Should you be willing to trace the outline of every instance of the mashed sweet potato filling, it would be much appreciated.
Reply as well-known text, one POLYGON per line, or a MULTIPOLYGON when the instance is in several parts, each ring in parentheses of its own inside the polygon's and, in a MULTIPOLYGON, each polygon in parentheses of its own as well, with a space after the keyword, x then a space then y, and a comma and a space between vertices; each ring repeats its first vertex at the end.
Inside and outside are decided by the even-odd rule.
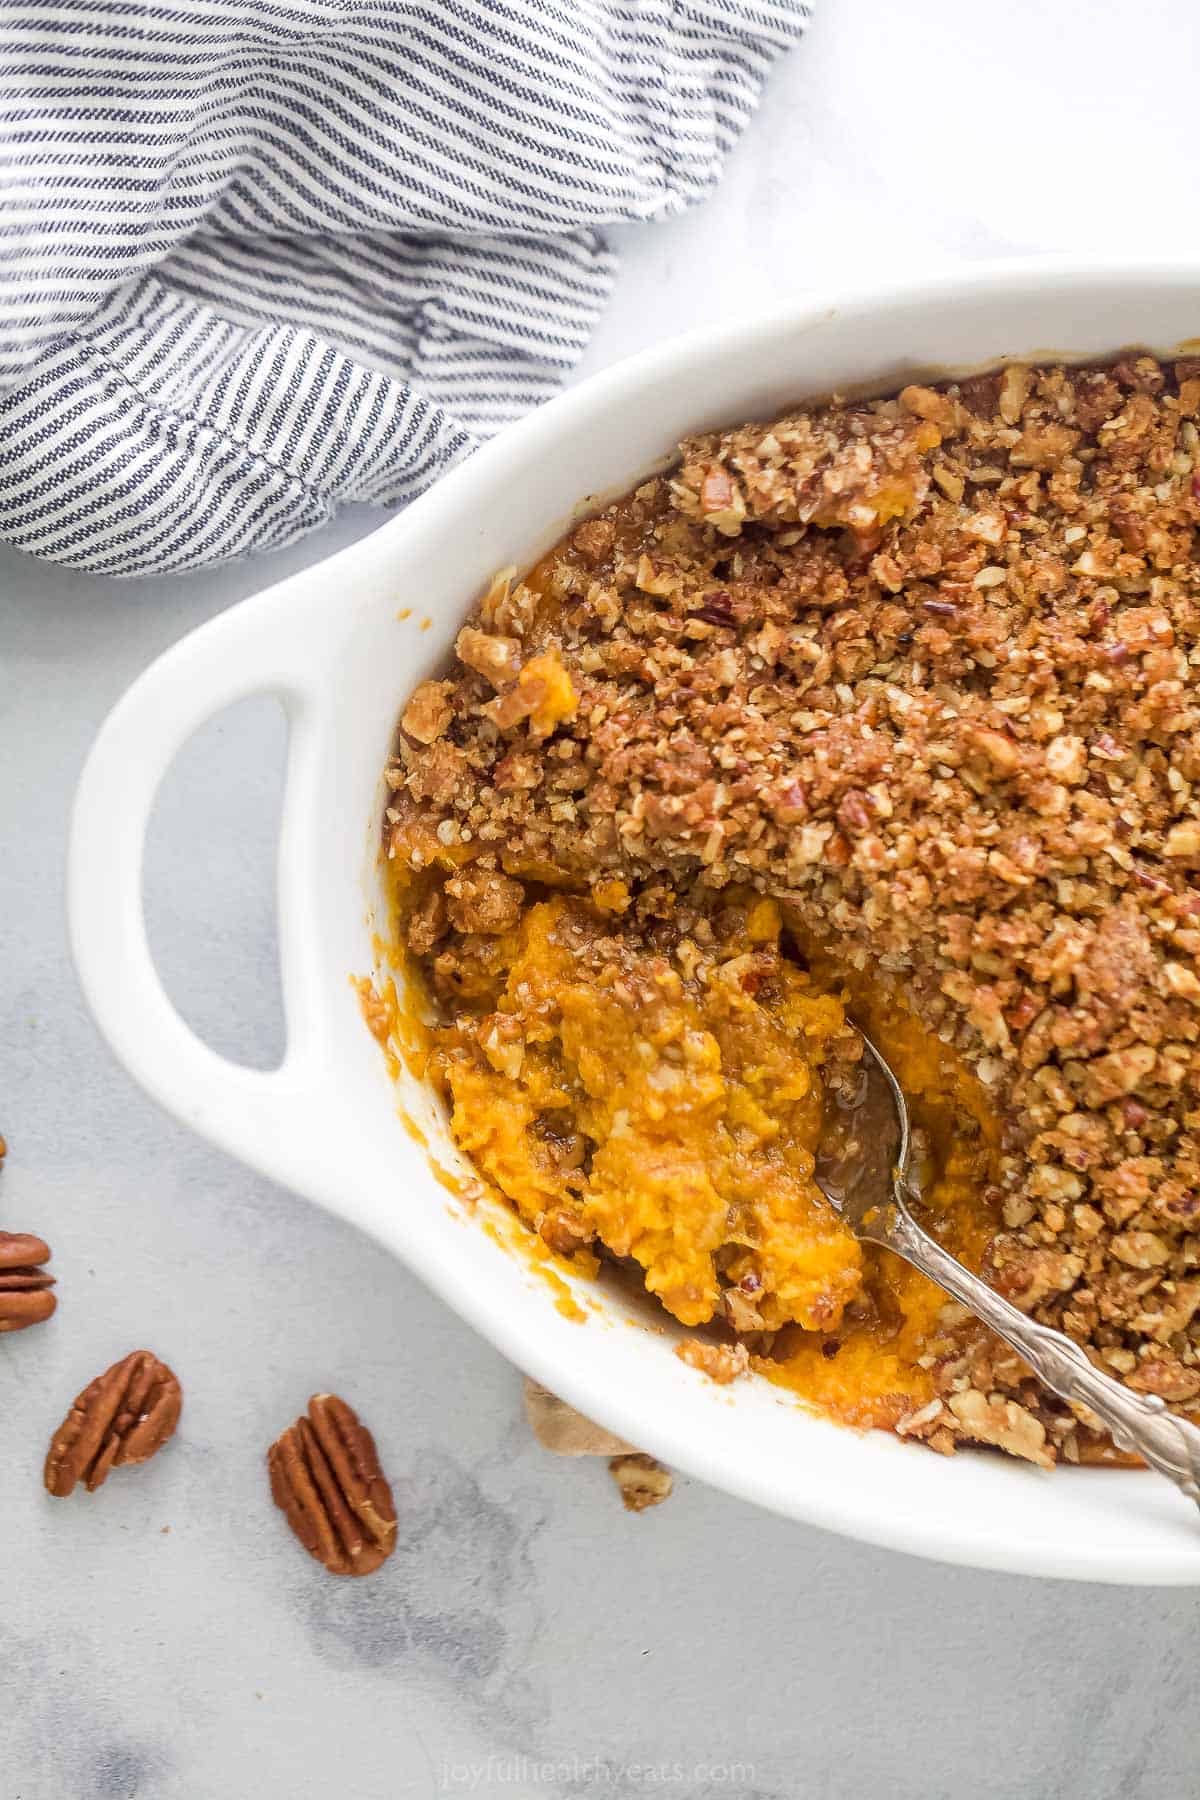
POLYGON ((724 1290, 744 1294, 756 1328, 773 1330, 792 1321, 810 1330, 833 1330, 861 1286, 862 1254, 813 1184, 814 1149, 821 1118, 820 1067, 843 1028, 843 1008, 779 952, 780 914, 770 900, 727 910, 725 933, 687 976, 675 962, 624 935, 585 901, 557 896, 531 904, 501 954, 491 1012, 443 1033, 438 1062, 451 1098, 453 1134, 477 1165, 556 1248, 573 1251, 597 1238, 614 1255, 640 1264, 647 1289, 684 1325, 699 1326, 720 1315, 724 1290))
MULTIPOLYGON (((531 887, 504 930, 463 934, 456 942, 451 979, 460 1003, 430 1034, 425 1069, 447 1099, 455 1142, 540 1239, 585 1274, 626 1265, 673 1318, 706 1334, 689 1359, 712 1372, 722 1366, 723 1345, 745 1344, 763 1372, 849 1422, 893 1426, 932 1394, 926 1362, 936 1349, 946 1298, 913 1271, 853 1239, 813 1180, 815 1156, 831 1091, 857 1079, 860 1045, 846 1018, 851 990, 826 956, 800 957, 780 904, 749 892, 725 894, 718 905, 647 930, 625 917, 630 897, 620 882, 608 882, 586 896, 531 887)), ((897 1001, 887 1006, 863 987, 854 1009, 888 1046, 912 1097, 930 1214, 943 1239, 976 1262, 994 1226, 983 1196, 993 1124, 976 1083, 897 1001)), ((423 876, 405 883, 399 912, 410 921, 451 885, 463 896, 469 859, 430 844, 423 876)), ((488 904, 478 885, 471 903, 488 904)))

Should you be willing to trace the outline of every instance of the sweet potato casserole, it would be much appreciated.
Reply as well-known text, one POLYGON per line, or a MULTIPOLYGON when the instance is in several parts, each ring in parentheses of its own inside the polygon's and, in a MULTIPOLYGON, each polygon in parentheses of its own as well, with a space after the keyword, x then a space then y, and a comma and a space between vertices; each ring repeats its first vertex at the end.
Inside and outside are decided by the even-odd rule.
POLYGON ((913 1101, 928 1227, 1020 1306, 1071 1334, 1111 1374, 1190 1412, 1200 1396, 1200 882, 1200 562, 1200 363, 1129 355, 1109 367, 1024 367, 868 402, 823 404, 682 444, 676 466, 578 527, 523 580, 500 576, 458 638, 455 667, 410 696, 397 738, 385 827, 402 936, 433 1004, 426 1060, 460 1146, 547 1246, 582 1269, 625 1265, 693 1335, 680 1353, 719 1380, 753 1366, 842 1418, 953 1449, 958 1441, 995 1445, 1040 1463, 1111 1459, 1108 1443, 1037 1385, 1017 1358, 901 1262, 854 1242, 813 1183, 814 1155, 829 1094, 855 1079, 856 1019, 876 1036, 913 1101))

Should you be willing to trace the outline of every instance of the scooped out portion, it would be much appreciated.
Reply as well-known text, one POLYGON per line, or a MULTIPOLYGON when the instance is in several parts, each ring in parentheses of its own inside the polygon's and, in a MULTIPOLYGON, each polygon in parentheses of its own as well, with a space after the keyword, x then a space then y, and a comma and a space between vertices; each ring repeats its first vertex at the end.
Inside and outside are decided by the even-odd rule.
POLYGON ((981 1088, 955 1053, 923 1028, 898 990, 855 974, 818 946, 804 944, 802 923, 787 906, 746 889, 632 897, 624 881, 604 880, 584 894, 553 889, 540 865, 513 875, 484 868, 459 845, 442 845, 419 817, 395 826, 397 913, 420 952, 418 968, 436 1019, 426 1030, 420 1068, 446 1099, 454 1140, 543 1245, 582 1274, 626 1270, 679 1322, 701 1334, 680 1347, 686 1361, 722 1382, 753 1367, 849 1424, 894 1428, 934 1400, 935 1372, 977 1327, 916 1271, 853 1237, 813 1178, 828 1109, 857 1093, 863 1043, 849 1013, 884 1047, 909 1097, 926 1221, 955 1252, 977 1267, 994 1228, 987 1196, 997 1128, 981 1088))
POLYGON ((430 1070, 449 1098, 455 1140, 553 1250, 571 1255, 602 1248, 641 1267, 647 1290, 688 1327, 719 1321, 738 1331, 773 1331, 791 1322, 809 1331, 833 1331, 862 1287, 862 1252, 813 1182, 814 1155, 821 1128, 824 1076, 848 1067, 859 1052, 840 1003, 781 951, 781 911, 770 899, 730 900, 712 916, 694 919, 695 937, 676 927, 648 933, 624 926, 589 898, 556 894, 529 904, 511 930, 480 945, 467 939, 452 951, 477 1004, 437 1031, 430 1070))

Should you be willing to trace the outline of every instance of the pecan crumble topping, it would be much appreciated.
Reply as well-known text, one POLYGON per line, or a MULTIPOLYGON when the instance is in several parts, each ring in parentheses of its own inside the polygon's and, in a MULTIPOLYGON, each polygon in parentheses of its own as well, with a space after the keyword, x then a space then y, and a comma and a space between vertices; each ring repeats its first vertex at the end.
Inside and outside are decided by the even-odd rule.
MULTIPOLYGON (((407 939, 448 1019, 495 992, 506 939, 533 900, 564 887, 642 942, 705 954, 704 921, 732 892, 769 895, 800 942, 816 947, 850 983, 912 1008, 922 1027, 972 1074, 998 1120, 985 1273, 1017 1305, 1067 1332, 1128 1385, 1190 1410, 1200 1399, 1200 708, 1194 671, 1200 664, 1200 361, 1129 355, 1109 367, 1021 367, 873 402, 822 405, 683 443, 678 466, 580 527, 523 581, 499 577, 458 640, 458 666, 411 697, 391 768, 386 843, 404 878, 407 939)), ((1104 1456, 1102 1441, 1036 1386, 1015 1356, 947 1307, 925 1358, 930 1393, 885 1421, 946 1451, 958 1440, 992 1443, 1038 1462, 1104 1456)), ((523 1048, 500 1010, 490 1014, 492 1068, 516 1067, 523 1048)))

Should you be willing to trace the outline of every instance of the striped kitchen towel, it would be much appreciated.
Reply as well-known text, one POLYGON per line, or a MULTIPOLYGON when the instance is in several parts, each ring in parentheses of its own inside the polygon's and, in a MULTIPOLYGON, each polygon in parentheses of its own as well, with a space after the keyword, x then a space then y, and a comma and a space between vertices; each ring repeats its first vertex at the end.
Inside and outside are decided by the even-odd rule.
POLYGON ((615 275, 605 227, 672 214, 710 190, 774 59, 801 31, 809 9, 798 0, 0 0, 0 538, 41 557, 116 576, 192 568, 289 541, 327 520, 344 499, 405 502, 511 418, 553 393, 580 354, 615 275))

